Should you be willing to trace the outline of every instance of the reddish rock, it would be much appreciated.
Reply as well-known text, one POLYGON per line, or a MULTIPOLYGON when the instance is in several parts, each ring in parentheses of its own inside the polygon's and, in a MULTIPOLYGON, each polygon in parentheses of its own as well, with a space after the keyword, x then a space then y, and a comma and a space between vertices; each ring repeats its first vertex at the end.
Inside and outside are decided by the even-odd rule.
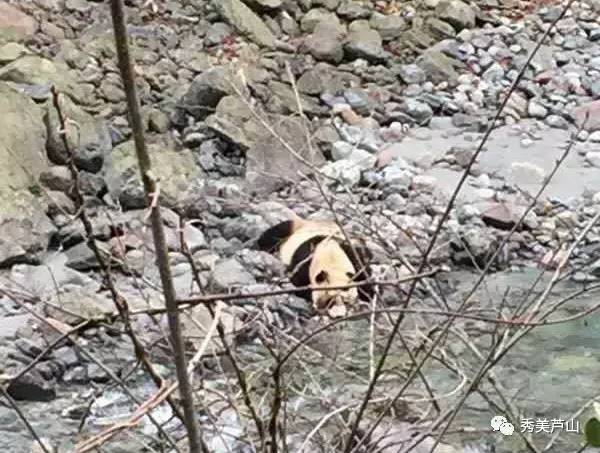
POLYGON ((575 123, 578 128, 581 128, 585 121, 585 125, 584 129, 590 132, 600 130, 600 100, 596 100, 582 105, 576 108, 572 113, 575 123), (586 120, 586 115, 588 116, 587 121, 586 120))
POLYGON ((37 21, 14 6, 4 2, 0 2, 0 41, 7 40, 20 40, 34 34, 37 30, 38 26, 37 21))
POLYGON ((391 163, 395 158, 400 156, 403 150, 403 146, 396 146, 399 144, 391 144, 380 150, 377 154, 377 159, 375 167, 379 169, 385 167, 391 163))
POLYGON ((504 230, 508 230, 512 229, 519 219, 519 218, 511 207, 503 203, 492 203, 482 212, 482 219, 485 224, 492 227, 504 230))

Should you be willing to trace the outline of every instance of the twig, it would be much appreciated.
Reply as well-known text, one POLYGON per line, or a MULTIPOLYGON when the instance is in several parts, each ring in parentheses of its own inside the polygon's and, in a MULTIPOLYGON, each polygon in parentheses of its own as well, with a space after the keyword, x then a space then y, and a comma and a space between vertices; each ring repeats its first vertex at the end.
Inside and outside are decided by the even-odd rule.
POLYGON ((158 194, 157 180, 152 171, 152 163, 145 144, 144 130, 140 113, 132 65, 130 57, 123 0, 110 0, 111 11, 119 68, 128 106, 130 126, 133 132, 136 154, 140 170, 141 176, 151 215, 153 239, 166 307, 177 377, 181 393, 185 424, 188 435, 190 453, 208 453, 208 448, 201 439, 195 413, 193 395, 186 371, 187 367, 185 353, 176 301, 176 295, 171 272, 165 235, 162 223, 162 216, 157 202, 153 202, 152 194, 158 194))
MULTIPOLYGON (((58 116, 63 144, 68 156, 68 167, 73 183, 73 194, 78 217, 83 225, 87 244, 92 251, 101 271, 106 286, 125 327, 125 331, 132 342, 136 357, 142 364, 158 388, 162 386, 162 378, 154 368, 148 356, 142 343, 137 336, 130 321, 129 309, 127 301, 119 292, 116 287, 110 266, 111 256, 106 259, 104 253, 98 245, 94 237, 93 227, 85 208, 85 202, 79 186, 79 172, 75 163, 75 154, 70 145, 65 132, 67 121, 60 105, 60 98, 55 86, 52 86, 53 104, 58 116)), ((173 411, 183 423, 183 417, 174 401, 171 399, 167 400, 173 411)))
MULTIPOLYGON (((263 423, 258 414, 251 398, 246 377, 232 351, 229 345, 225 330, 220 320, 216 325, 217 332, 221 341, 224 350, 226 355, 229 359, 232 366, 241 391, 244 403, 249 410, 261 442, 264 447, 264 430, 263 423)), ((202 285, 199 272, 193 257, 185 240, 183 229, 184 225, 180 223, 180 242, 182 252, 187 259, 192 271, 193 278, 199 291, 203 291, 202 285)), ((208 304, 205 306, 214 320, 217 316, 214 310, 212 304, 208 304)))
POLYGON ((177 300, 178 304, 202 304, 212 303, 218 301, 230 301, 243 299, 269 297, 270 296, 283 295, 305 290, 318 291, 339 290, 373 285, 374 286, 396 286, 403 283, 430 277, 436 274, 439 270, 435 269, 434 270, 392 280, 385 281, 371 280, 367 280, 360 282, 355 282, 344 285, 330 286, 325 287, 323 286, 318 287, 310 286, 292 287, 284 289, 258 292, 245 294, 241 293, 230 293, 216 294, 187 298, 181 298, 177 300))

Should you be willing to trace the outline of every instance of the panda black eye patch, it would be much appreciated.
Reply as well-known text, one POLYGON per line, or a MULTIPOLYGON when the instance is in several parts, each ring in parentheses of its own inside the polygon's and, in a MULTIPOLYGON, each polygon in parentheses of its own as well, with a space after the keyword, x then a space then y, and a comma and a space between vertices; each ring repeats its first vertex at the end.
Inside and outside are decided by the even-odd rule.
POLYGON ((324 282, 327 278, 327 272, 323 271, 321 271, 316 275, 315 280, 318 283, 320 283, 324 282))

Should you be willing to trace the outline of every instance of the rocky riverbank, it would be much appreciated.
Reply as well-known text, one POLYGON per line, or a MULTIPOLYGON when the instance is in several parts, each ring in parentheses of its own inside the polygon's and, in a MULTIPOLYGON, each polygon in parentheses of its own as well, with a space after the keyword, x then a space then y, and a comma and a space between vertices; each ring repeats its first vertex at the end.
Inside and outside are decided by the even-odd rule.
MULTIPOLYGON (((197 294, 191 265, 180 249, 181 230, 205 288, 210 291, 274 289, 284 272, 273 256, 250 249, 250 240, 288 212, 326 218, 334 208, 345 224, 369 237, 381 272, 402 272, 399 261, 416 262, 495 112, 538 39, 561 14, 561 4, 492 0, 359 1, 349 0, 232 0, 212 1, 128 1, 129 30, 144 123, 158 178, 176 287, 180 298, 197 294), (322 175, 322 189, 304 175, 317 172, 322 175)), ((118 70, 107 3, 84 0, 0 1, 0 286, 7 294, 0 299, 0 374, 13 375, 58 337, 40 316, 64 329, 85 318, 105 316, 115 311, 76 215, 71 177, 50 90, 52 84, 59 90, 86 208, 100 247, 113 257, 115 283, 133 310, 160 305, 158 276, 118 70)), ((576 0, 531 61, 460 194, 430 260, 445 269, 480 268, 523 213, 572 138, 575 142, 543 195, 497 258, 493 270, 515 270, 540 264, 551 267, 560 260, 551 253, 576 237, 600 207, 600 2, 576 0)), ((110 379, 106 371, 77 347, 64 343, 9 389, 14 398, 27 400, 27 410, 53 441, 71 442, 91 396, 86 387, 102 388, 110 379)), ((130 370, 135 360, 127 339, 113 326, 100 324, 84 331, 79 341, 111 370, 130 370)), ((600 230, 595 226, 574 253, 572 280, 582 283, 600 279, 600 230)), ((296 327, 311 314, 309 305, 289 295, 269 298, 270 322, 296 327)), ((30 451, 29 437, 10 408, 0 406, 2 440, 10 452, 30 451)), ((257 309, 249 303, 225 313, 229 331, 257 309)), ((149 342, 161 335, 149 316, 138 316, 134 324, 149 342)), ((193 317, 206 328, 211 318, 205 309, 196 308, 193 317)), ((186 333, 191 340, 203 336, 196 323, 186 321, 186 333)), ((168 356, 158 351, 156 355, 168 365, 168 356)))

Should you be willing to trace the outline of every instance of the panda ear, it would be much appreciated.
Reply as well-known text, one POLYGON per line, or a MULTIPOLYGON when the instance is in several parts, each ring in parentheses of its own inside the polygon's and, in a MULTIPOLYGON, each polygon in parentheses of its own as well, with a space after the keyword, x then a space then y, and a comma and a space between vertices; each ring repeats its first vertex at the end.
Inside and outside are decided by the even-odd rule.
POLYGON ((293 232, 295 227, 293 219, 292 220, 284 221, 268 229, 260 235, 257 241, 257 246, 259 250, 269 252, 275 251, 283 241, 289 237, 293 232))
POLYGON ((368 269, 370 260, 371 261, 373 257, 371 252, 363 241, 358 242, 358 241, 351 244, 346 241, 342 241, 340 245, 346 255, 348 256, 354 267, 360 275, 362 272, 362 270, 368 269))
MULTIPOLYGON (((371 278, 371 273, 370 262, 374 256, 363 241, 350 244, 346 241, 343 241, 340 245, 350 260, 357 271, 353 278, 353 282, 362 282, 371 278)), ((359 298, 364 301, 370 301, 374 294, 374 290, 375 288, 370 285, 358 286, 359 298)))

